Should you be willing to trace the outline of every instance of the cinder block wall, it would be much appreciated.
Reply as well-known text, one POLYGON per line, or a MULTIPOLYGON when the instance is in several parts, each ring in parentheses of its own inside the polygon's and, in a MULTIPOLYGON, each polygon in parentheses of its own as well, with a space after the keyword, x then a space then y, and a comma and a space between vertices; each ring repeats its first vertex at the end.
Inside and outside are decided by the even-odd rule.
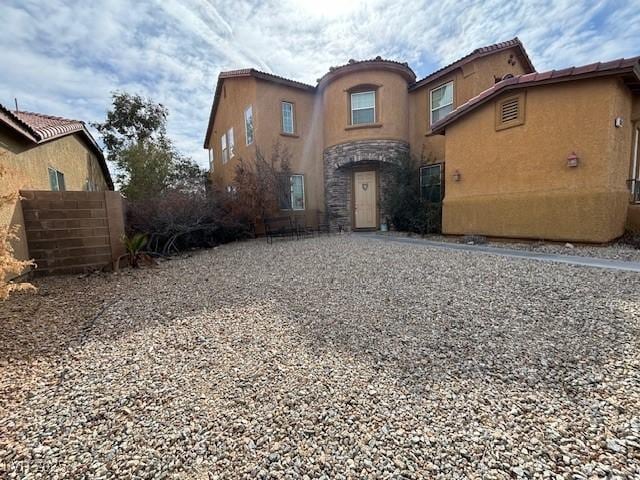
POLYGON ((44 191, 21 191, 23 211, 29 256, 35 260, 37 267, 34 273, 38 275, 79 273, 106 268, 111 268, 113 264, 124 252, 122 237, 124 233, 124 222, 122 198, 118 192, 109 191, 93 192, 69 191, 60 192, 44 191))

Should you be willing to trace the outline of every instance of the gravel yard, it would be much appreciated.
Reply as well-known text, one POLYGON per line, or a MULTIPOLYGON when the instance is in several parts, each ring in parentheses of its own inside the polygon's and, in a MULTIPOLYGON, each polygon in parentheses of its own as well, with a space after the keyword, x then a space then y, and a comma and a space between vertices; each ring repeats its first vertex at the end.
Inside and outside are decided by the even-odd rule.
POLYGON ((316 478, 640 478, 640 275, 386 242, 346 235, 295 241, 235 243, 166 262, 154 268, 117 274, 42 279, 37 296, 15 296, 0 307, 0 478, 187 478, 191 479, 316 478))
MULTIPOLYGON (((511 249, 521 250, 539 253, 601 258, 605 259, 640 262, 640 249, 619 241, 606 245, 580 244, 576 244, 565 242, 524 241, 512 240, 497 240, 491 239, 483 243, 488 246, 511 249)), ((455 236, 447 236, 434 234, 423 237, 427 240, 442 242, 461 243, 465 243, 465 237, 455 236)), ((387 232, 385 236, 407 236, 407 234, 402 232, 387 232)), ((414 235, 414 237, 420 238, 420 236, 414 235)))

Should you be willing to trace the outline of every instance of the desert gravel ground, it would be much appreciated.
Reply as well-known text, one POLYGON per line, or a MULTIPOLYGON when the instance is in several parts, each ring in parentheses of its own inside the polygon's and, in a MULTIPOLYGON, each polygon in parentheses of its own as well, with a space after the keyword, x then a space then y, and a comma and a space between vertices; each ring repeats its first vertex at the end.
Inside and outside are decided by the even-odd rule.
MULTIPOLYGON (((624 243, 620 240, 606 245, 596 244, 586 244, 562 242, 526 241, 485 239, 485 245, 493 247, 521 250, 538 253, 590 257, 615 260, 640 262, 640 249, 634 247, 628 244, 624 243)), ((440 242, 461 243, 466 243, 467 237, 430 234, 423 237, 427 240, 440 242)), ((393 232, 377 233, 380 235, 405 237, 410 235, 403 232, 393 232)), ((413 238, 423 238, 418 235, 413 234, 413 238)))
POLYGON ((343 478, 640 478, 640 275, 393 243, 346 235, 266 244, 263 240, 232 244, 165 262, 154 268, 117 274, 42 279, 38 295, 17 295, 0 306, 0 478, 227 478, 343 478))

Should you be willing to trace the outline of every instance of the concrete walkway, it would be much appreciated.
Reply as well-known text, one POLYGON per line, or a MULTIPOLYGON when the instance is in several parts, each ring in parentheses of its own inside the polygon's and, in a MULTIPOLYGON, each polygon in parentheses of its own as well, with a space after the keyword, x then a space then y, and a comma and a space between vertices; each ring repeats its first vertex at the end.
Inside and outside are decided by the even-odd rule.
POLYGON ((388 235, 383 235, 375 233, 357 233, 354 235, 381 241, 422 245, 443 249, 469 251, 504 256, 514 258, 519 258, 551 262, 562 263, 571 265, 582 266, 640 273, 640 262, 608 259, 570 255, 565 255, 533 252, 522 250, 482 245, 473 245, 434 241, 417 238, 405 237, 396 237, 388 235))

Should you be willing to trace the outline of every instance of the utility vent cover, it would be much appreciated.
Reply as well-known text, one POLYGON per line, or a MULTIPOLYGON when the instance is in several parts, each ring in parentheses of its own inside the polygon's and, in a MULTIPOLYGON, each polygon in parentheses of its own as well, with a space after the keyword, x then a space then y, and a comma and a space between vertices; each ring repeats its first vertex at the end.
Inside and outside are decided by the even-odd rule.
POLYGON ((501 106, 501 122, 504 123, 512 121, 517 120, 519 116, 519 98, 513 98, 505 101, 501 106))

